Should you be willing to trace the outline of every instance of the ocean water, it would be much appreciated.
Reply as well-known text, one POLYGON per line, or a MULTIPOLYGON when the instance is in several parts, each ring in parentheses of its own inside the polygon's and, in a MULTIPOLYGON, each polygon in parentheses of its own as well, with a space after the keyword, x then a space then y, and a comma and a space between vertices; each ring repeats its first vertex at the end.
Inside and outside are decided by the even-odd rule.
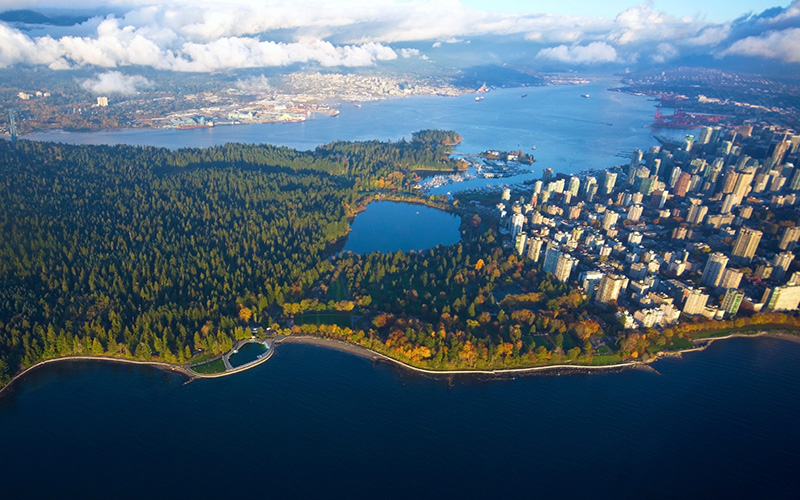
POLYGON ((800 344, 767 338, 729 340, 680 359, 663 359, 653 365, 656 371, 632 370, 615 373, 541 375, 502 380, 483 380, 475 378, 432 379, 340 352, 308 345, 280 345, 269 362, 233 377, 184 383, 184 378, 148 367, 86 362, 65 363, 36 370, 0 398, 0 461, 4 498, 251 498, 657 498, 747 498, 796 499, 800 493, 800 425, 800 379, 797 375, 800 344))

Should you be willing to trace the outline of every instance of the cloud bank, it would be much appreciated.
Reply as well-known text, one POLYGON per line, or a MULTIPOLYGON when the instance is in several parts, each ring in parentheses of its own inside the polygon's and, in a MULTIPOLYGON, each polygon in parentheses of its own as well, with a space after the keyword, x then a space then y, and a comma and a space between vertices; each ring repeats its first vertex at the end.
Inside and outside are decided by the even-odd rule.
MULTIPOLYGON (((463 5, 457 0, 374 0, 368 3, 358 0, 288 2, 284 0, 234 0, 223 3, 200 0, 107 0, 86 0, 84 7, 104 7, 115 12, 57 32, 0 23, 0 69, 17 64, 44 65, 56 70, 89 66, 105 68, 141 66, 178 71, 211 72, 231 69, 309 64, 327 67, 361 67, 401 58, 428 58, 418 49, 401 45, 426 41, 434 46, 484 36, 526 41, 532 58, 574 65, 601 64, 627 64, 633 61, 663 62, 685 55, 740 55, 771 58, 790 63, 799 63, 796 49, 800 27, 800 0, 795 0, 790 6, 742 16, 727 23, 710 23, 697 18, 673 16, 654 8, 652 1, 629 8, 612 19, 541 13, 492 13, 463 5)), ((64 7, 56 1, 5 1, 7 8, 64 7)))
POLYGON ((126 96, 135 95, 139 89, 149 87, 153 84, 147 79, 138 75, 125 75, 117 71, 110 71, 98 75, 93 79, 87 79, 80 85, 85 89, 96 95, 122 95, 126 96))

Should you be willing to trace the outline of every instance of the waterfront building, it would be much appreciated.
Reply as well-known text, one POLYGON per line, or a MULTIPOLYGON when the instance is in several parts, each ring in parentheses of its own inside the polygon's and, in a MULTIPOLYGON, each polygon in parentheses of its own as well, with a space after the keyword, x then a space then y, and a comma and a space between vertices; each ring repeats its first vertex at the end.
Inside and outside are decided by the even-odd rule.
POLYGON ((575 176, 571 176, 569 180, 569 185, 568 183, 567 191, 573 196, 577 197, 580 187, 580 179, 575 176))
POLYGON ((732 250, 732 255, 746 261, 750 261, 754 256, 762 236, 762 232, 757 230, 751 229, 747 227, 742 227, 740 230, 732 250))
POLYGON ((601 194, 606 195, 611 194, 614 190, 617 178, 617 173, 604 170, 602 178, 602 189, 600 190, 601 194))
POLYGON ((743 298, 744 298, 744 293, 738 289, 732 288, 727 290, 722 300, 720 309, 729 317, 735 316, 737 313, 743 298))
POLYGON ((763 300, 766 309, 770 311, 785 311, 796 310, 800 302, 800 285, 785 285, 775 287, 771 289, 768 288, 765 293, 766 300, 763 300))
POLYGON ((708 258, 702 274, 701 285, 711 287, 716 287, 720 282, 726 266, 728 262, 728 257, 720 252, 711 253, 708 258))

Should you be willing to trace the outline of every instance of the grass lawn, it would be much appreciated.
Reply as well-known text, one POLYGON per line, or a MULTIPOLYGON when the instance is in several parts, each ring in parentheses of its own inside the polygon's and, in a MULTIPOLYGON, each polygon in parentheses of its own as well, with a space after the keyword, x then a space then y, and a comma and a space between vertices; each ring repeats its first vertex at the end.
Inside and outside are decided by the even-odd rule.
POLYGON ((334 324, 343 328, 350 328, 352 323, 351 318, 353 314, 349 312, 325 311, 307 311, 294 317, 294 321, 296 325, 300 325, 311 324, 315 325, 328 324, 334 324))
POLYGON ((202 374, 212 374, 221 373, 225 372, 225 366, 221 357, 212 361, 207 362, 200 365, 194 366, 191 369, 196 372, 202 374))
POLYGON ((327 294, 327 298, 334 301, 339 302, 339 301, 348 300, 349 296, 344 282, 342 276, 332 284, 328 290, 327 294))
POLYGON ((600 366, 607 365, 617 364, 623 362, 622 357, 618 354, 606 354, 602 355, 594 355, 591 364, 592 365, 600 366))

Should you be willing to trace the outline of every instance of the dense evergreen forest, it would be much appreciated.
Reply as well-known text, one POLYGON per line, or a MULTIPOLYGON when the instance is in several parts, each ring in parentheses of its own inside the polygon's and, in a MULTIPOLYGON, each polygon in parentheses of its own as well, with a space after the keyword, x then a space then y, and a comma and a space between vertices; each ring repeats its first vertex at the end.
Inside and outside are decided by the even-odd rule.
POLYGON ((215 354, 228 350, 236 337, 249 336, 249 327, 272 325, 271 310, 289 300, 299 300, 329 267, 327 247, 348 232, 347 216, 374 190, 409 191, 416 168, 437 169, 457 167, 448 157, 449 145, 459 141, 457 134, 422 130, 409 141, 393 142, 334 143, 306 153, 279 147, 231 144, 207 149, 177 150, 121 146, 78 146, 20 141, 13 150, 6 140, 0 143, 0 381, 42 359, 72 354, 107 354, 184 363, 200 354, 215 354))

